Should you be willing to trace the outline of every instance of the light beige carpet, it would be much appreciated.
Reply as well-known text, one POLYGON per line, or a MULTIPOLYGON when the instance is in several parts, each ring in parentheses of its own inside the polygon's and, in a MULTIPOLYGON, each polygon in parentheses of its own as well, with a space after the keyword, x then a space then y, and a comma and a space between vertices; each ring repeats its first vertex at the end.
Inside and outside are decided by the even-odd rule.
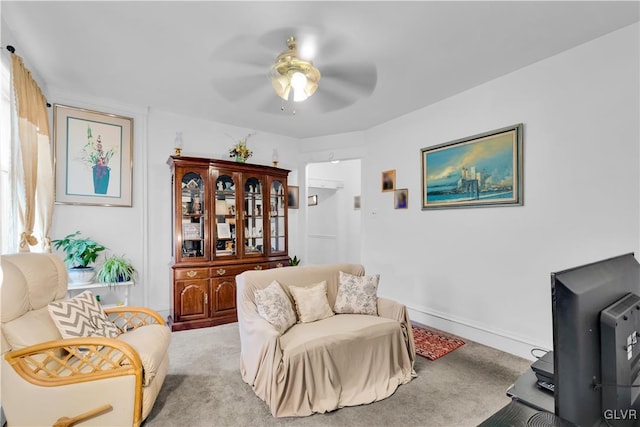
POLYGON ((417 356, 415 367, 418 377, 409 383, 401 386, 387 399, 367 405, 343 408, 326 414, 316 414, 308 417, 276 419, 271 416, 265 403, 256 396, 250 387, 242 381, 239 371, 239 340, 237 323, 217 327, 177 332, 172 333, 169 373, 152 411, 143 425, 147 427, 174 426, 365 426, 476 426, 510 401, 504 392, 531 365, 528 361, 467 340, 464 346, 434 362, 417 356))

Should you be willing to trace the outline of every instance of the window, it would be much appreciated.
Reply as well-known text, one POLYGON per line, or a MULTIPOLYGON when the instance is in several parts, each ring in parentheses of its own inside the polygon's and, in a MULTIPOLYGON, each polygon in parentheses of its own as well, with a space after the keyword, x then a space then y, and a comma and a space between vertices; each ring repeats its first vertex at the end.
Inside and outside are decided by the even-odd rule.
POLYGON ((17 220, 17 215, 15 199, 15 187, 12 178, 12 172, 11 167, 13 154, 12 145, 12 128, 11 124, 13 119, 11 100, 11 64, 10 55, 0 55, 1 60, 0 79, 0 223, 2 230, 1 237, 0 235, 2 253, 12 253, 17 252, 18 233, 17 220))

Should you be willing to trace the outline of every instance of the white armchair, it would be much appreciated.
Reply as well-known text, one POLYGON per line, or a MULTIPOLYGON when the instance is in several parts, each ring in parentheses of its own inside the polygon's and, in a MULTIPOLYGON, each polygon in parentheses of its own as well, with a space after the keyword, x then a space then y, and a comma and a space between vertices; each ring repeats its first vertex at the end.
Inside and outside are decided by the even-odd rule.
POLYGON ((0 298, 1 347, 2 351, 1 402, 9 425, 52 425, 65 426, 79 424, 89 426, 138 426, 146 418, 154 404, 167 372, 170 332, 161 316, 155 311, 140 307, 118 307, 104 311, 122 333, 116 338, 94 337, 63 339, 48 311, 48 303, 65 299, 67 291, 67 273, 61 258, 51 254, 23 253, 3 256, 1 261, 3 277, 0 298))

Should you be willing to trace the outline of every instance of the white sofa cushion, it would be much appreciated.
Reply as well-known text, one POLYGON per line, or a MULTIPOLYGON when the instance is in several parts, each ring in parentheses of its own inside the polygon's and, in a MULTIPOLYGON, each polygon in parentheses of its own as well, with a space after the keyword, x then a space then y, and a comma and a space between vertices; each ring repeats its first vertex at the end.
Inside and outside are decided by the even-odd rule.
POLYGON ((109 319, 102 308, 101 304, 98 302, 90 291, 85 291, 80 294, 70 299, 57 301, 49 303, 48 308, 50 316, 59 330, 63 338, 91 337, 96 336, 114 338, 120 335, 121 331, 109 319))
POLYGON ((281 334, 288 330, 290 327, 296 323, 296 314, 289 298, 277 281, 273 281, 269 286, 263 289, 257 289, 255 292, 255 297, 258 314, 267 321, 281 334))
POLYGON ((334 309, 335 313, 344 314, 362 314, 377 315, 377 292, 379 281, 379 275, 373 275, 357 276, 340 271, 339 276, 339 284, 334 309))
POLYGON ((307 287, 297 286, 289 286, 289 289, 293 296, 295 303, 297 312, 300 322, 305 323, 312 322, 334 316, 334 314, 328 302, 327 295, 327 284, 325 280, 321 282, 307 287))
POLYGON ((39 309, 30 311, 14 320, 2 324, 2 332, 9 345, 12 350, 16 350, 43 342, 61 339, 61 334, 50 317, 47 306, 39 309))
POLYGON ((170 329, 164 325, 154 324, 138 328, 119 335, 117 339, 130 344, 139 355, 143 365, 144 371, 143 386, 148 386, 156 375, 168 351, 171 335, 170 329))

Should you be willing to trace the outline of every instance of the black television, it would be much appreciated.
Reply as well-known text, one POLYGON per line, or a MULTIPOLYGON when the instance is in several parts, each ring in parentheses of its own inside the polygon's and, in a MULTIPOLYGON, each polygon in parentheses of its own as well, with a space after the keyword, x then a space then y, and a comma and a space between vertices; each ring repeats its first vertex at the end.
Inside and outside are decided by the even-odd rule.
MULTIPOLYGON (((615 339, 615 321, 612 330, 607 330, 603 336, 601 332, 601 316, 604 311, 615 316, 628 316, 615 308, 638 310, 640 306, 625 304, 620 301, 636 301, 640 293, 640 265, 632 252, 611 258, 557 272, 551 273, 554 365, 554 385, 555 415, 582 427, 590 427, 602 425, 619 426, 640 425, 640 400, 634 388, 640 384, 638 376, 640 368, 640 345, 635 349, 636 342, 624 346, 615 339), (627 379, 621 376, 620 372, 626 372, 627 379), (616 373, 616 377, 611 380, 611 373, 616 373), (612 395, 616 397, 613 404, 612 395)), ((634 335, 632 331, 640 331, 639 316, 634 316, 633 325, 625 324, 619 332, 634 335)), ((610 319, 605 321, 605 327, 612 326, 610 319)))

